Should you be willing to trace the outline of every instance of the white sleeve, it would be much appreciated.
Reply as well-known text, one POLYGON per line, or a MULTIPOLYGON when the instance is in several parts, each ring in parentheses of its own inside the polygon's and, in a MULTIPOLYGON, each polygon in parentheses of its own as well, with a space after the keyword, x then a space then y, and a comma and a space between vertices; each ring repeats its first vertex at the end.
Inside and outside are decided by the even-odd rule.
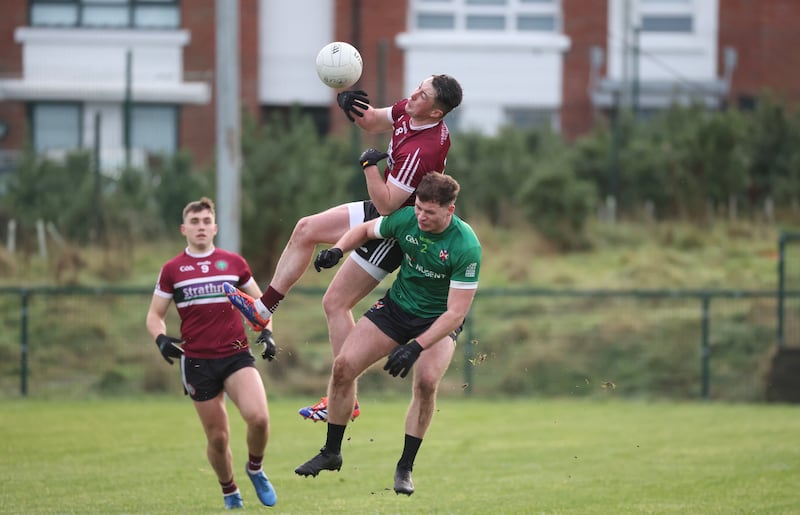
POLYGON ((382 221, 386 218, 383 216, 381 216, 376 219, 376 223, 374 226, 374 232, 378 239, 385 239, 385 237, 381 234, 380 230, 382 221))

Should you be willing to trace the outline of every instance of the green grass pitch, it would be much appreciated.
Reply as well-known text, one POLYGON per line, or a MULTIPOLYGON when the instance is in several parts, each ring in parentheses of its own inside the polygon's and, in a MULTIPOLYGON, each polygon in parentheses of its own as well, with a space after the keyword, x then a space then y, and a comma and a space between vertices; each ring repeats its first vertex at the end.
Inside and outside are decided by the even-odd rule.
MULTIPOLYGON (((707 403, 648 403, 610 399, 505 401, 442 399, 417 460, 414 475, 417 491, 412 497, 398 496, 392 491, 393 470, 402 446, 406 399, 385 400, 361 396, 362 416, 348 427, 343 448, 344 463, 341 472, 323 472, 316 478, 301 478, 292 473, 296 466, 314 455, 324 443, 325 425, 302 420, 295 410, 312 399, 270 399, 272 433, 264 466, 279 495, 275 508, 261 507, 245 474, 244 426, 230 402, 235 473, 247 510, 278 513, 597 514, 652 513, 667 514, 800 513, 800 445, 800 413, 796 406, 707 403)), ((54 401, 2 400, 0 408, 0 513, 222 513, 220 488, 205 458, 205 439, 189 399, 171 397, 54 401)))

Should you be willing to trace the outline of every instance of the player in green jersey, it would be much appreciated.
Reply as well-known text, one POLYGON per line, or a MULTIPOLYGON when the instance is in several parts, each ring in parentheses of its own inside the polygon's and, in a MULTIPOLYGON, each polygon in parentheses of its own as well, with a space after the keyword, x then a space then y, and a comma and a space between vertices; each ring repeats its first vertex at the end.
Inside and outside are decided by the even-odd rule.
POLYGON ((345 253, 372 239, 395 237, 403 250, 403 258, 398 274, 388 293, 368 310, 349 334, 334 361, 328 388, 328 420, 326 442, 320 453, 294 471, 301 476, 315 476, 322 470, 341 470, 341 444, 354 402, 356 380, 369 366, 388 355, 384 368, 393 376, 406 377, 414 364, 412 397, 405 421, 405 443, 394 477, 394 492, 411 495, 414 491, 411 473, 416 456, 433 416, 438 386, 455 352, 455 338, 460 331, 477 289, 481 258, 481 246, 471 227, 453 213, 460 185, 452 178, 441 174, 427 174, 417 188, 415 205, 351 228, 332 248, 321 251, 314 262, 316 270, 335 266, 345 253))

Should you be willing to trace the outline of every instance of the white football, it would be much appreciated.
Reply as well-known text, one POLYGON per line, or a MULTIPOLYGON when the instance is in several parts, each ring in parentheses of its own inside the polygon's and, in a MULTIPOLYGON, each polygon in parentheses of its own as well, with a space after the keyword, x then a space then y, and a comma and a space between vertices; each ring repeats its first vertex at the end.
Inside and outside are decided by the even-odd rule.
POLYGON ((363 65, 361 55, 355 47, 345 42, 332 42, 323 47, 319 52, 316 59, 316 70, 319 77, 324 84, 335 89, 347 88, 355 84, 361 76, 363 65))

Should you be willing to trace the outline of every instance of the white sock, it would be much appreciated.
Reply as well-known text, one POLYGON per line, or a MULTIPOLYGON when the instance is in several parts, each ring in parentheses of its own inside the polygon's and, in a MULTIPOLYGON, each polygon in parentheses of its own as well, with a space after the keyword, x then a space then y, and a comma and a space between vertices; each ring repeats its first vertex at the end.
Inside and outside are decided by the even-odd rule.
POLYGON ((270 318, 272 314, 263 303, 260 298, 259 299, 255 299, 254 304, 257 311, 263 318, 270 318))

